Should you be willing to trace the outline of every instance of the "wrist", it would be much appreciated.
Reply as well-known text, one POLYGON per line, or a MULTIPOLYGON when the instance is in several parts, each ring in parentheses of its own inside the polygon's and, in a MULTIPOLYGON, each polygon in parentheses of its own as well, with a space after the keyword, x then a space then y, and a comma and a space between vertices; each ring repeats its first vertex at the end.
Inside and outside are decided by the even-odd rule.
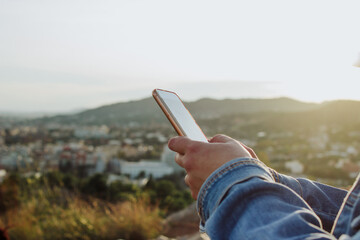
POLYGON ((250 178, 257 177, 268 181, 275 182, 274 178, 268 167, 258 159, 250 158, 236 158, 226 163, 213 172, 205 181, 201 187, 198 194, 197 203, 197 207, 198 213, 201 219, 201 224, 204 225, 205 221, 209 218, 212 212, 216 209, 232 186, 239 183, 244 182, 250 178))

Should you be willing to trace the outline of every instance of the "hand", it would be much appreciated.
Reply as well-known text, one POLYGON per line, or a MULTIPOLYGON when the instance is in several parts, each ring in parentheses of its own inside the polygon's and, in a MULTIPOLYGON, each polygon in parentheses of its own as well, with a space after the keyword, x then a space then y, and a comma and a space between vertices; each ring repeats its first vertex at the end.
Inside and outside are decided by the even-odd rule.
POLYGON ((175 137, 169 140, 168 145, 170 149, 178 153, 175 158, 176 163, 185 169, 187 173, 185 177, 185 182, 190 188, 193 199, 196 199, 199 191, 202 185, 209 175, 222 165, 236 158, 245 157, 257 158, 255 152, 241 143, 225 135, 216 135, 207 143, 191 140, 186 137, 175 137))

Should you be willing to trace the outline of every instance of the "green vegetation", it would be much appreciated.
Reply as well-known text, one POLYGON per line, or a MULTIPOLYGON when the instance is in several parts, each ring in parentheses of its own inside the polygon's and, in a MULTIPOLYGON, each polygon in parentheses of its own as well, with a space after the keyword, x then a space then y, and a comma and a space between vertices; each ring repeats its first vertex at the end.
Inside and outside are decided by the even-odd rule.
POLYGON ((157 237, 162 232, 162 220, 165 215, 183 208, 192 202, 189 191, 177 189, 175 184, 168 180, 150 180, 146 186, 142 188, 132 184, 116 181, 110 184, 106 183, 107 175, 97 174, 85 179, 80 179, 57 172, 51 172, 43 176, 22 178, 18 175, 10 175, 0 186, 0 228, 8 228, 8 233, 11 239, 109 239, 147 239, 157 237))
MULTIPOLYGON (((93 172, 87 168, 95 168, 95 163, 90 166, 81 165, 82 161, 76 154, 93 156, 97 153, 104 156, 103 163, 107 163, 104 173, 120 173, 117 165, 109 164, 113 159, 137 162, 141 160, 160 160, 162 156, 167 139, 176 134, 152 99, 143 100, 106 106, 73 115, 38 119, 21 122, 12 122, 0 130, 0 151, 9 171, 17 171, 19 175, 10 175, 0 186, 0 230, 8 227, 8 234, 15 239, 149 239, 161 233, 161 220, 169 214, 183 209, 193 201, 188 190, 183 181, 184 175, 173 175, 158 179, 150 178, 147 183, 140 183, 146 172, 141 172, 135 182, 124 179, 110 182, 107 174, 96 174, 86 177, 93 172), (75 164, 62 166, 58 164, 64 151, 75 164), (63 150, 73 143, 83 147, 73 148, 73 152, 63 150), (40 171, 46 174, 29 177, 30 173, 40 171), (64 172, 51 171, 57 168, 64 172), (84 129, 88 135, 81 135, 84 129), (107 130, 98 132, 103 128, 107 130)), ((298 177, 304 177, 339 187, 349 188, 360 169, 360 102, 350 101, 337 101, 318 104, 301 103, 290 99, 262 99, 220 100, 204 99, 191 103, 186 103, 204 132, 209 137, 219 133, 226 134, 243 142, 254 149, 262 162, 280 172, 298 177)))

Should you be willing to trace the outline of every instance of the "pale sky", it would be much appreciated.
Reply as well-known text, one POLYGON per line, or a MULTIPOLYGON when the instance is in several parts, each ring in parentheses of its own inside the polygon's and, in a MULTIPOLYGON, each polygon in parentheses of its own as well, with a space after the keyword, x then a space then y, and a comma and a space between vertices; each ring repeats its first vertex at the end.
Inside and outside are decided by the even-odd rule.
POLYGON ((176 91, 186 100, 193 100, 203 97, 226 98, 264 98, 286 96, 300 100, 317 102, 336 99, 360 99, 360 68, 353 66, 360 57, 360 0, 299 0, 199 1, 176 1, 122 0, 106 1, 76 0, 28 1, 0 0, 0 111, 68 111, 81 108, 89 108, 106 104, 149 97, 153 88, 165 88, 176 91))

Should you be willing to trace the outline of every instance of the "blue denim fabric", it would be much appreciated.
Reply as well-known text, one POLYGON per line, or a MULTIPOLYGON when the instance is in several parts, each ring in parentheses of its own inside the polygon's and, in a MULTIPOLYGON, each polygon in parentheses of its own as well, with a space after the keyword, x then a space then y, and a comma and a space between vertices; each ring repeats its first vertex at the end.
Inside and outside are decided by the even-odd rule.
POLYGON ((297 179, 284 175, 279 174, 275 171, 266 167, 263 163, 256 159, 240 158, 226 163, 209 176, 199 191, 197 206, 199 215, 201 219, 200 229, 208 234, 211 239, 310 239, 360 239, 360 186, 358 179, 353 187, 349 192, 322 184, 305 179, 297 179))

